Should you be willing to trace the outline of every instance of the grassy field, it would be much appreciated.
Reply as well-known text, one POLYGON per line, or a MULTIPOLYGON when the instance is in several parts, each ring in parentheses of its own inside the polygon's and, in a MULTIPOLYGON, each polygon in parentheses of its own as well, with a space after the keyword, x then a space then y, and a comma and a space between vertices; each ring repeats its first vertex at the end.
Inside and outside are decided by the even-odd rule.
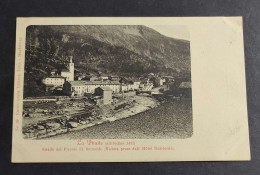
POLYGON ((131 117, 115 121, 110 123, 106 123, 94 126, 86 129, 65 134, 56 136, 49 138, 50 139, 110 139, 159 139, 182 138, 182 139, 191 137, 193 132, 192 107, 191 97, 186 99, 171 100, 164 103, 157 107, 138 114, 131 117))

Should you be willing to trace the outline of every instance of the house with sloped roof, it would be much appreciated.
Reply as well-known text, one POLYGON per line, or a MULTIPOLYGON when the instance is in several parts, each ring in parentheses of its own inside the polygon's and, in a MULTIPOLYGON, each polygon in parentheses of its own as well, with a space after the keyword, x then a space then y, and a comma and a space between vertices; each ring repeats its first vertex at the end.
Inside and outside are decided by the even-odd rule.
POLYGON ((60 87, 62 88, 65 82, 65 78, 59 75, 51 75, 51 76, 43 78, 42 81, 42 82, 45 86, 47 92, 48 91, 52 89, 53 91, 56 88, 60 87))
POLYGON ((121 86, 119 82, 120 81, 69 81, 71 82, 66 82, 64 85, 64 93, 68 95, 79 96, 81 96, 85 94, 93 94, 95 93, 95 89, 101 87, 107 87, 111 89, 113 93, 119 93, 121 90, 121 86))
POLYGON ((118 76, 114 75, 110 75, 109 78, 109 80, 115 81, 119 81, 121 78, 118 76))
POLYGON ((96 88, 101 87, 107 87, 111 88, 114 93, 117 93, 121 91, 121 87, 119 81, 84 81, 84 82, 86 89, 86 93, 92 93, 92 94, 94 93, 96 88))
POLYGON ((102 101, 101 104, 111 104, 112 102, 112 94, 113 90, 109 87, 99 87, 95 89, 95 95, 100 96, 102 97, 102 101))
POLYGON ((85 91, 85 86, 83 82, 81 81, 71 81, 69 82, 67 81, 64 83, 63 90, 66 95, 73 96, 82 96, 84 95, 86 90, 85 91))

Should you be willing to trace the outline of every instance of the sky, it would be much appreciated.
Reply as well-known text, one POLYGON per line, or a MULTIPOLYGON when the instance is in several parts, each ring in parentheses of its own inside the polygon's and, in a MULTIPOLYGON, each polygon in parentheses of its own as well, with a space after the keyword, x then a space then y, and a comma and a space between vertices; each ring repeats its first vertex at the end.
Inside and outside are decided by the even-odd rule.
POLYGON ((149 27, 157 31, 163 35, 170 37, 179 39, 190 40, 190 37, 188 28, 186 26, 168 25, 147 25, 147 27, 149 27))

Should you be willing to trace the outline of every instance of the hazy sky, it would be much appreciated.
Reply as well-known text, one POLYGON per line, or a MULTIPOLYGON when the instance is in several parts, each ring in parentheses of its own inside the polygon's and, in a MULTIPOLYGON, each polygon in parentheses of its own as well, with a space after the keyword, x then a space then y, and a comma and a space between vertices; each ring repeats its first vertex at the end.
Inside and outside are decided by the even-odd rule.
POLYGON ((148 25, 146 26, 152 28, 157 31, 163 35, 170 37, 179 39, 190 40, 190 37, 188 28, 184 26, 164 25, 160 25, 152 26, 148 25))

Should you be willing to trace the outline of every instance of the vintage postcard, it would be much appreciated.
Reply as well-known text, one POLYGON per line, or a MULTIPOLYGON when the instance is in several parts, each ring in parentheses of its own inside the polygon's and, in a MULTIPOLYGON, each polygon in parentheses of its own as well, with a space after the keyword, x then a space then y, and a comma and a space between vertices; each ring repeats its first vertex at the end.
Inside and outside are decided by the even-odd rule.
POLYGON ((143 18, 135 17, 102 17, 52 18, 17 18, 13 126, 12 162, 110 162, 171 161, 209 161, 250 160, 250 155, 247 113, 242 17, 147 17, 143 18))

